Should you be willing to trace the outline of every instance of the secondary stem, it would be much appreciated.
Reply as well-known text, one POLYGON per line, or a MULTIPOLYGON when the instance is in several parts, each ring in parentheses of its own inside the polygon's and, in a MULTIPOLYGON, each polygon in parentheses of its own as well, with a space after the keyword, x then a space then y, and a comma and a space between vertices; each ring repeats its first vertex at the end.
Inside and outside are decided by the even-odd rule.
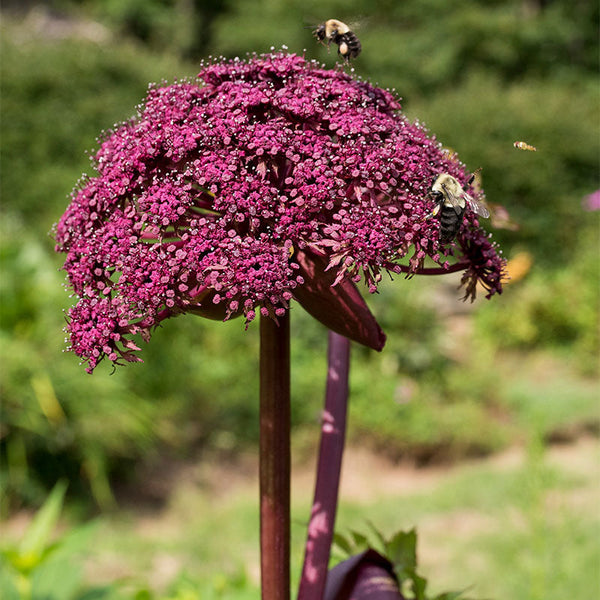
POLYGON ((290 586, 290 375, 290 338, 289 315, 287 311, 277 325, 270 317, 261 317, 260 322, 260 531, 261 563, 261 587, 263 600, 289 600, 290 586))
POLYGON ((337 507, 338 494, 345 437, 347 405, 349 387, 348 382, 350 351, 350 340, 336 333, 330 331, 329 336, 327 381, 325 407, 323 415, 321 437, 314 498, 306 545, 304 564, 299 589, 298 600, 320 600, 324 593, 337 507))

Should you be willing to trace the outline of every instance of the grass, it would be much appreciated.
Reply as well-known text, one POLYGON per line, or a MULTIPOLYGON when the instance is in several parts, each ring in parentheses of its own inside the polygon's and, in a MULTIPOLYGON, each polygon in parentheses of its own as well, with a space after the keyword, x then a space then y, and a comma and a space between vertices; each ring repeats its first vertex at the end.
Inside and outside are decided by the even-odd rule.
MULTIPOLYGON (((598 542, 600 520, 597 508, 600 500, 600 448, 596 439, 586 438, 574 444, 549 448, 535 441, 526 449, 513 449, 500 455, 456 466, 421 469, 392 465, 369 453, 351 449, 346 458, 337 530, 368 533, 370 521, 387 536, 400 528, 418 527, 420 571, 429 580, 431 592, 468 588, 468 597, 533 600, 588 599, 599 586, 600 548, 598 542)), ((99 585, 121 580, 121 589, 153 589, 162 598, 249 598, 258 596, 258 497, 254 471, 254 458, 227 469, 220 465, 186 467, 166 506, 158 511, 131 508, 101 519, 87 570, 89 581, 99 585), (178 594, 187 589, 190 596, 169 595, 166 591, 175 581, 178 594)), ((292 521, 293 585, 297 583, 312 488, 309 470, 300 467, 294 475, 292 521)))

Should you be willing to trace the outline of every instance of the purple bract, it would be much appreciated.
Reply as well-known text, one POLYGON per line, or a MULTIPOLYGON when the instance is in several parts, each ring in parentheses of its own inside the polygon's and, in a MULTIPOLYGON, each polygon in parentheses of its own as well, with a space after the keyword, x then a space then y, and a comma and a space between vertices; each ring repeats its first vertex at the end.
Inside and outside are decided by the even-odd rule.
POLYGON ((375 291, 382 271, 420 273, 427 255, 445 269, 452 269, 446 256, 456 252, 469 296, 473 297, 478 281, 492 294, 500 291, 504 261, 469 210, 454 247, 440 247, 438 220, 428 217, 434 204, 426 196, 436 175, 448 171, 465 186, 470 173, 420 126, 411 123, 401 114, 399 102, 391 93, 353 78, 340 69, 328 70, 293 54, 280 53, 204 65, 198 80, 151 88, 136 117, 107 133, 93 161, 98 176, 82 179, 56 229, 57 250, 68 254, 64 266, 79 303, 68 312, 71 349, 87 361, 90 372, 102 358, 138 360, 132 333, 148 339, 151 329, 166 317, 188 312, 223 320, 243 314, 248 323, 259 313, 275 319, 287 310, 293 297, 327 326, 373 347, 382 347, 384 338, 353 286, 363 278, 371 292, 375 291), (366 333, 354 332, 364 326, 366 333))

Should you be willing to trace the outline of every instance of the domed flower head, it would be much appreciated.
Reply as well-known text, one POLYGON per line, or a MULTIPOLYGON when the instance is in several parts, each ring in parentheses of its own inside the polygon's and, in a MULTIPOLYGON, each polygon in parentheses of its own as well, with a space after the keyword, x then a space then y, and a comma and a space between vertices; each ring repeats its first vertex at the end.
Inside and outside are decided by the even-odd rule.
POLYGON ((373 293, 384 272, 421 273, 427 255, 444 270, 464 269, 467 293, 472 296, 479 281, 492 294, 500 291, 503 261, 472 213, 468 210, 454 245, 441 245, 438 219, 429 217, 435 204, 427 195, 437 174, 450 173, 468 190, 469 172, 419 125, 411 124, 403 115, 394 94, 353 78, 342 70, 327 70, 294 54, 276 53, 204 65, 197 80, 152 87, 135 117, 106 134, 93 160, 97 175, 82 179, 56 229, 57 250, 67 254, 64 267, 79 302, 69 312, 70 349, 87 361, 90 372, 105 355, 112 361, 137 360, 135 333, 147 340, 153 327, 165 318, 187 312, 221 320, 243 315, 248 323, 259 313, 276 319, 287 311, 293 298, 329 328, 380 350, 385 338, 354 285, 362 278, 373 293), (450 255, 455 254, 459 262, 450 266, 450 255))

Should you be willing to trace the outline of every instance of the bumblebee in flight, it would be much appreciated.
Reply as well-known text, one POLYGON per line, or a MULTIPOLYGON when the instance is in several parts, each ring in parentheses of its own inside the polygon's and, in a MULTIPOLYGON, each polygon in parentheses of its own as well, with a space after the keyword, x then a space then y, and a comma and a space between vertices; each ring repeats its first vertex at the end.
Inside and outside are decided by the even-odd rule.
POLYGON ((521 141, 515 141, 513 144, 514 147, 518 149, 530 151, 534 151, 533 152, 537 151, 537 148, 525 142, 521 141))
POLYGON ((347 63, 351 59, 355 58, 360 54, 362 47, 358 38, 345 23, 335 19, 330 19, 319 25, 313 32, 316 39, 320 42, 329 44, 333 41, 338 47, 338 53, 347 63))
MULTIPOLYGON (((445 244, 452 242, 460 229, 467 206, 478 215, 485 218, 490 216, 489 210, 483 203, 475 199, 464 191, 460 183, 452 176, 446 173, 441 173, 435 180, 430 191, 429 195, 437 204, 432 213, 435 216, 440 213, 440 243, 445 244)), ((469 180, 468 185, 473 182, 475 175, 474 173, 469 180)))

